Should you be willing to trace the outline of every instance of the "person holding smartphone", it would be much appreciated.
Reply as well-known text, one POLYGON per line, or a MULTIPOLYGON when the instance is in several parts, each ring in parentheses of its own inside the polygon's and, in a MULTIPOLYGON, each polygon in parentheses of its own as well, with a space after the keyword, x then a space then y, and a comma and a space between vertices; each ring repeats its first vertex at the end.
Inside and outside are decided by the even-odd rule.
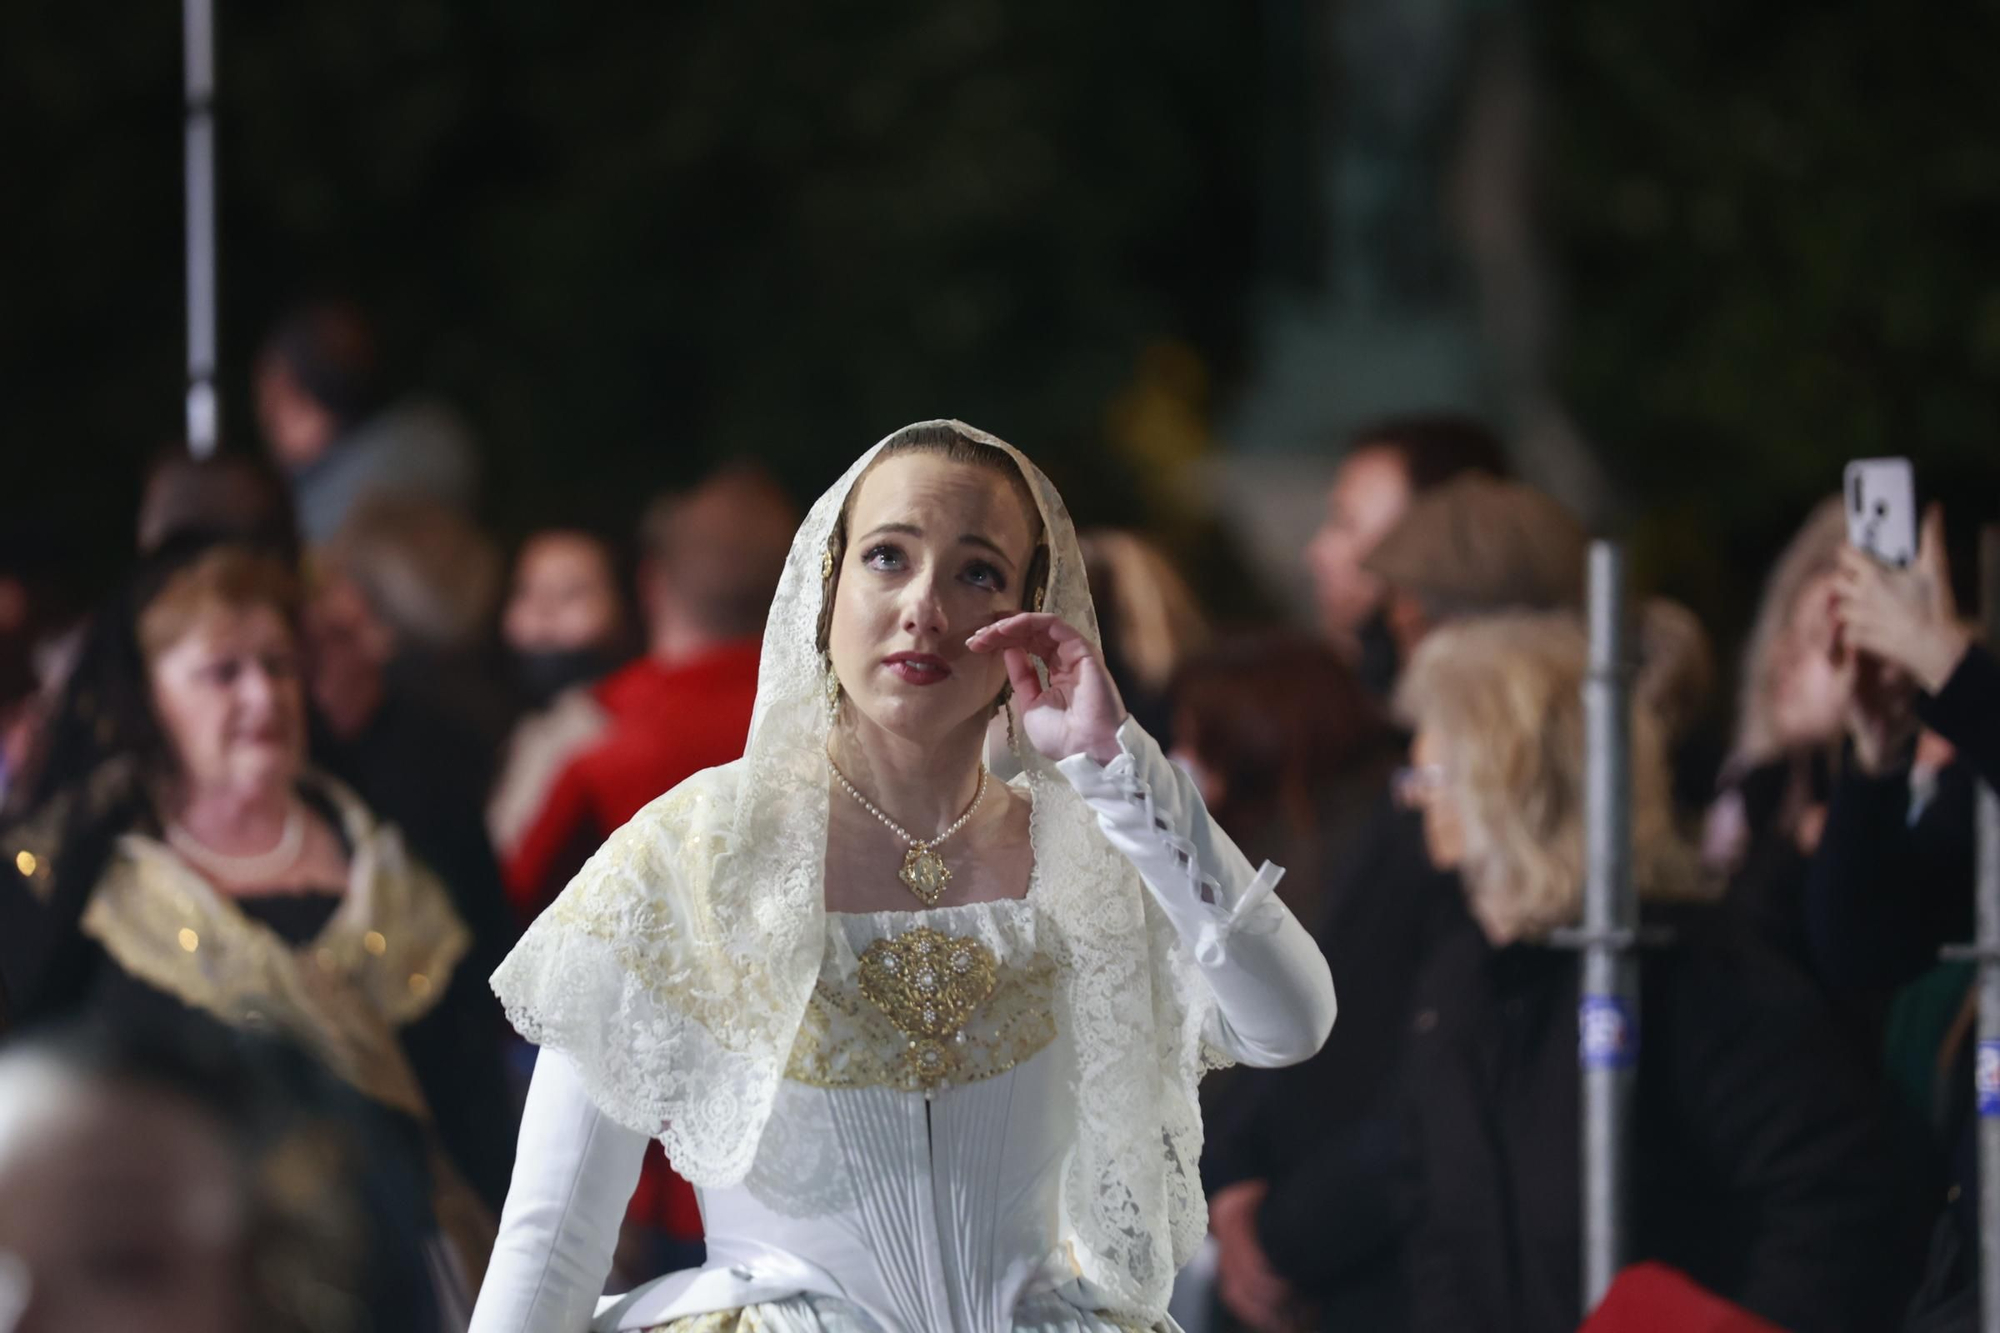
POLYGON ((1939 733, 1984 780, 2000 786, 2000 663, 1958 617, 1945 551, 1942 511, 1934 504, 1924 520, 1916 562, 1904 569, 1892 569, 1852 546, 1842 553, 1834 597, 1836 616, 1846 647, 1886 669, 1861 697, 1850 729, 1864 765, 1878 769, 1893 760, 1895 743, 1913 744, 1917 721, 1939 733), (1908 708, 1878 706, 1908 703, 1908 708))
POLYGON ((1960 620, 1951 587, 1941 512, 1934 505, 1923 521, 1914 561, 1897 569, 1857 546, 1842 552, 1832 595, 1841 651, 1856 655, 1848 717, 1851 759, 1836 784, 1808 883, 1808 914, 1815 964, 1827 984, 1850 994, 1883 994, 1900 987, 1906 1016, 1920 982, 1943 993, 1945 1022, 1934 1046, 1919 1052, 1927 1069, 1950 1069, 1949 1090, 1933 1108, 1935 1172, 1927 1183, 1944 1207, 1906 1330, 1973 1329, 1977 1316, 1977 1167, 1971 1089, 1972 1043, 1967 1039, 1970 998, 1963 976, 1935 969, 1940 945, 1970 937, 1974 912, 1974 780, 2000 781, 2000 664, 1960 620))

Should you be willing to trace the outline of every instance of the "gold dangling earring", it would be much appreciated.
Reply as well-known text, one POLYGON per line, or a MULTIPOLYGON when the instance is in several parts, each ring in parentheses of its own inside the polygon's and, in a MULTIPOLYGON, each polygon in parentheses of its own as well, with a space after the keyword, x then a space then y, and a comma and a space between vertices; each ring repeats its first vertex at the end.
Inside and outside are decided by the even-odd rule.
MULTIPOLYGON (((823 649, 823 690, 830 728, 839 720, 840 684, 829 649, 823 649)), ((822 553, 821 569, 822 587, 822 607, 821 614, 822 634, 827 621, 836 563, 834 551, 834 537, 830 535, 826 546, 822 553)))

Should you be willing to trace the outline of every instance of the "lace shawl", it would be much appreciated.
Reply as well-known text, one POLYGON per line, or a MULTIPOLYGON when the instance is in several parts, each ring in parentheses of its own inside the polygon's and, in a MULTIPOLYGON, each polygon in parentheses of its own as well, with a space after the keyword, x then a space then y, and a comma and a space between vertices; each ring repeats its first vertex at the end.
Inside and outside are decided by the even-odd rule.
MULTIPOLYGON (((823 874, 829 798, 823 758, 829 730, 816 637, 828 540, 849 490, 896 433, 859 458, 811 510, 794 541, 766 626, 754 715, 744 758, 692 778, 645 808, 603 845, 493 976, 493 986, 523 1036, 571 1055, 598 1105, 620 1123, 659 1138, 678 1172, 703 1188, 736 1185, 750 1170, 820 965, 825 927, 823 874)), ((1156 1319, 1164 1311, 1175 1271, 1199 1246, 1207 1216, 1197 1172, 1202 1139, 1196 1091, 1200 1076, 1218 1061, 1204 1040, 1215 1003, 1193 960, 1131 866, 1102 837, 1091 811, 1052 764, 1023 745, 1036 873, 1032 899, 1057 973, 1057 1019, 1073 1036, 1077 1142, 1064 1174, 1063 1223, 1081 1273, 1117 1309, 1156 1319)), ((953 421, 965 438, 1007 452, 1027 478, 1041 511, 1051 562, 1046 607, 1098 644, 1098 628, 1072 523, 1050 481, 1007 443, 953 421)))

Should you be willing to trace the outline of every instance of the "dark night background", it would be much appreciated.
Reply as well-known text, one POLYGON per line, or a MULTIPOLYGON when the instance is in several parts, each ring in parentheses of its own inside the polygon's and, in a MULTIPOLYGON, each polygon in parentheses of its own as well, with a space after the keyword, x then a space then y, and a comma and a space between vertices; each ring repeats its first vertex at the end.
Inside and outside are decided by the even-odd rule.
MULTIPOLYGON (((1326 282, 1313 260, 1326 199, 1310 186, 1331 78, 1317 54, 1328 12, 1296 0, 1106 8, 1051 0, 554 6, 522 0, 370 0, 282 5, 226 0, 218 7, 223 371, 228 447, 255 447, 245 383, 259 336, 300 295, 352 293, 375 314, 399 380, 446 395, 470 417, 489 452, 487 519, 506 538, 553 519, 627 528, 643 497, 731 454, 758 455, 803 495, 886 430, 922 415, 961 415, 1016 441, 1051 469, 1083 517, 1164 526, 1131 420, 1150 380, 1180 376, 1205 449, 1229 450, 1229 404, 1257 372, 1259 293, 1326 282)), ((1953 481, 2000 455, 2000 159, 1999 2, 1940 5, 1459 0, 1467 31, 1520 34, 1535 89, 1533 199, 1556 315, 1554 385, 1612 482, 1608 512, 1635 535, 1649 577, 1726 625, 1741 620, 1761 565, 1850 455, 1910 453, 1923 479, 1973 510, 1993 503, 1953 481)), ((93 572, 119 565, 142 462, 180 433, 183 315, 179 11, 174 4, 23 2, 10 7, 0 63, 9 132, 4 284, 6 490, 0 521, 56 531, 93 572)))

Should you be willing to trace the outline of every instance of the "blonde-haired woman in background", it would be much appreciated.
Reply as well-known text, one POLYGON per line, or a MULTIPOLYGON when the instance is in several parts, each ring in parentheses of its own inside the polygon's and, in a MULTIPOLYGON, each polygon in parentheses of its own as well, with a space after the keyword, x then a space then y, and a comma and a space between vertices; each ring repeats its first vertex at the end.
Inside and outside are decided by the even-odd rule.
MULTIPOLYGON (((1402 791, 1422 811, 1431 859, 1460 872, 1480 934, 1441 945, 1418 976, 1404 1095, 1413 1184, 1406 1252, 1414 1329, 1572 1330, 1580 1323, 1577 1023, 1580 975, 1574 952, 1551 945, 1552 933, 1579 920, 1583 879, 1584 635, 1568 616, 1514 615, 1448 625, 1426 639, 1406 671, 1397 702, 1417 736, 1402 791)), ((1640 710, 1632 728, 1633 874, 1652 923, 1673 929, 1671 942, 1641 954, 1643 1044, 1619 1052, 1638 1067, 1632 1259, 1656 1259, 1795 1333, 1884 1328, 1902 1294, 1902 1272, 1882 1238, 1899 1218, 1897 1178, 1867 1081, 1809 985, 1779 961, 1736 939, 1701 902, 1691 855, 1675 838, 1658 727, 1640 710)))
POLYGON ((1853 669, 1837 648, 1832 598, 1840 551, 1845 544, 1845 518, 1837 495, 1818 503, 1769 570, 1740 664, 1734 734, 1704 824, 1700 853, 1706 870, 1727 882, 1727 902, 1766 944, 1803 968, 1811 964, 1803 910, 1807 867, 1823 827, 1832 769, 1844 732, 1853 669))
MULTIPOLYGON (((1575 619, 1561 615, 1500 616, 1448 627, 1418 651, 1398 691, 1398 709, 1416 728, 1404 789, 1417 798, 1449 778, 1452 800, 1419 800, 1432 860, 1458 866, 1475 919, 1496 946, 1545 934, 1579 919, 1583 878, 1583 808, 1580 794, 1584 739, 1580 696, 1586 656, 1575 619)), ((1674 835, 1660 727, 1649 710, 1640 709, 1632 716, 1632 817, 1635 882, 1645 897, 1687 899, 1699 893, 1691 856, 1674 835)))

